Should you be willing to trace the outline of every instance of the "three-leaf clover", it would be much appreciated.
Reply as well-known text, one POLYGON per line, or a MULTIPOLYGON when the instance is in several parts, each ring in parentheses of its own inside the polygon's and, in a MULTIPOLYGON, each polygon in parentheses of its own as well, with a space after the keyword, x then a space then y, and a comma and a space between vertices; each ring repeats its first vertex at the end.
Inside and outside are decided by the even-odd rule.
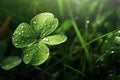
POLYGON ((58 19, 54 17, 55 16, 51 13, 46 12, 44 13, 39 14, 32 19, 30 23, 30 25, 26 23, 23 23, 19 24, 17 28, 13 34, 12 38, 12 42, 15 47, 18 48, 22 48, 23 50, 23 59, 24 63, 29 64, 36 66, 37 66, 43 63, 48 59, 49 55, 50 51, 49 53, 49 47, 48 49, 47 45, 55 45, 60 44, 66 41, 67 39, 68 38, 64 35, 57 35, 59 34, 50 36, 49 35, 57 28, 58 24, 58 19))

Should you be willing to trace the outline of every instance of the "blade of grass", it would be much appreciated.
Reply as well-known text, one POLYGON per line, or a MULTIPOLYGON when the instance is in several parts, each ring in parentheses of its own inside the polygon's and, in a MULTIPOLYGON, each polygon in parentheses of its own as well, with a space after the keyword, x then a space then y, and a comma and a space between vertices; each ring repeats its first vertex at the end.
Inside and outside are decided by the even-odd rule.
POLYGON ((64 66, 80 74, 86 78, 88 77, 85 75, 85 74, 78 70, 68 65, 64 64, 63 63, 64 66))
POLYGON ((62 0, 57 0, 58 2, 58 6, 60 14, 60 15, 63 19, 64 15, 64 9, 63 11, 64 7, 63 9, 63 4, 62 0))
POLYGON ((85 45, 86 43, 82 36, 81 32, 80 32, 76 23, 73 16, 73 12, 71 11, 71 7, 69 1, 70 0, 66 0, 66 4, 68 9, 69 14, 72 20, 73 27, 76 33, 80 43, 82 45, 86 55, 89 65, 90 72, 91 71, 93 71, 93 66, 92 59, 92 55, 90 54, 89 53, 87 46, 85 45))

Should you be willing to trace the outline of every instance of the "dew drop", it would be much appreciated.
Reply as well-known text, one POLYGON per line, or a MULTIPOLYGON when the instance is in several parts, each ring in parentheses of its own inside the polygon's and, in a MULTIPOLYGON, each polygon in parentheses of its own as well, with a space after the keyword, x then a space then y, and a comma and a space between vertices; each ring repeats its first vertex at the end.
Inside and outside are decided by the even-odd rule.
POLYGON ((114 76, 114 74, 109 74, 109 76, 114 76))
POLYGON ((49 53, 47 53, 47 56, 49 56, 49 53))
POLYGON ((103 59, 102 57, 100 61, 104 61, 104 57, 103 59))
POLYGON ((28 34, 27 37, 30 37, 28 34))
POLYGON ((30 55, 27 54, 26 56, 28 57, 30 55))
POLYGON ((15 43, 15 47, 16 46, 19 44, 15 43))
POLYGON ((41 29, 42 29, 41 25, 40 28, 41 29))
POLYGON ((23 24, 21 27, 22 28, 24 28, 23 24))
POLYGON ((23 39, 21 42, 24 43, 23 39))
POLYGON ((13 37, 12 40, 15 40, 13 37))
POLYGON ((45 36, 45 34, 42 35, 45 36))
POLYGON ((116 41, 120 41, 120 37, 118 36, 116 36, 115 39, 116 41))
POLYGON ((115 51, 111 51, 112 55, 114 52, 115 51))
POLYGON ((48 38, 44 38, 43 40, 45 41, 49 41, 48 38))
POLYGON ((20 31, 23 33, 24 33, 24 31, 20 31))
POLYGON ((33 21, 33 24, 37 24, 37 22, 35 21, 33 21))
POLYGON ((20 35, 21 35, 21 33, 17 33, 20 35))
POLYGON ((109 42, 107 41, 109 40, 105 40, 105 43, 109 42))
POLYGON ((14 32, 17 33, 18 33, 18 31, 14 32))
POLYGON ((87 20, 86 23, 89 24, 90 22, 91 21, 87 20))
POLYGON ((120 33, 120 30, 117 32, 120 33))
POLYGON ((54 28, 54 26, 51 27, 54 28))

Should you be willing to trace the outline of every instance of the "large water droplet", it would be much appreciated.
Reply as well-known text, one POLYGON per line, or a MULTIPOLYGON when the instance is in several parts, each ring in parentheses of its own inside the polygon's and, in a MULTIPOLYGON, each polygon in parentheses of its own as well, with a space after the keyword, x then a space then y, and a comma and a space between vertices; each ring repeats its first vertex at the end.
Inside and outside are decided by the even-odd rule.
POLYGON ((43 40, 45 41, 49 41, 48 38, 44 38, 43 40))
POLYGON ((89 24, 90 22, 91 21, 87 20, 86 23, 89 24))
POLYGON ((120 37, 118 36, 115 37, 115 42, 118 44, 120 44, 120 37))
POLYGON ((117 32, 120 33, 120 30, 117 32))
POLYGON ((38 23, 36 21, 32 21, 34 22, 32 23, 36 25, 38 23))
POLYGON ((111 51, 112 55, 114 52, 115 51, 111 51))
POLYGON ((115 39, 116 41, 120 41, 120 37, 118 36, 116 36, 115 39))

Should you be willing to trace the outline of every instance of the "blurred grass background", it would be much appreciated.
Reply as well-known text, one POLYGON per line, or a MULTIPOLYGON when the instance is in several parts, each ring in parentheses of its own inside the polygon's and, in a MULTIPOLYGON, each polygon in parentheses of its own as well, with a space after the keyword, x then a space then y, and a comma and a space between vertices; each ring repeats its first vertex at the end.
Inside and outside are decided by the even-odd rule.
MULTIPOLYGON (((36 15, 43 12, 50 12, 54 14, 59 20, 59 26, 55 32, 52 34, 57 33, 62 33, 67 34, 68 38, 67 42, 57 46, 48 46, 50 47, 50 51, 51 53, 49 59, 43 64, 37 67, 29 66, 31 65, 26 65, 23 63, 15 68, 8 71, 7 71, 0 69, 0 80, 9 80, 7 79, 14 80, 120 80, 120 53, 119 49, 120 49, 120 44, 118 47, 117 54, 106 54, 103 52, 107 49, 103 47, 106 37, 114 32, 116 32, 120 27, 120 1, 118 0, 10 0, 1 0, 0 3, 0 61, 6 57, 12 55, 19 55, 23 52, 19 49, 17 49, 12 45, 11 40, 12 35, 17 26, 22 22, 26 22, 29 23, 32 18, 36 15)), ((112 46, 110 43, 108 46, 112 46)))

